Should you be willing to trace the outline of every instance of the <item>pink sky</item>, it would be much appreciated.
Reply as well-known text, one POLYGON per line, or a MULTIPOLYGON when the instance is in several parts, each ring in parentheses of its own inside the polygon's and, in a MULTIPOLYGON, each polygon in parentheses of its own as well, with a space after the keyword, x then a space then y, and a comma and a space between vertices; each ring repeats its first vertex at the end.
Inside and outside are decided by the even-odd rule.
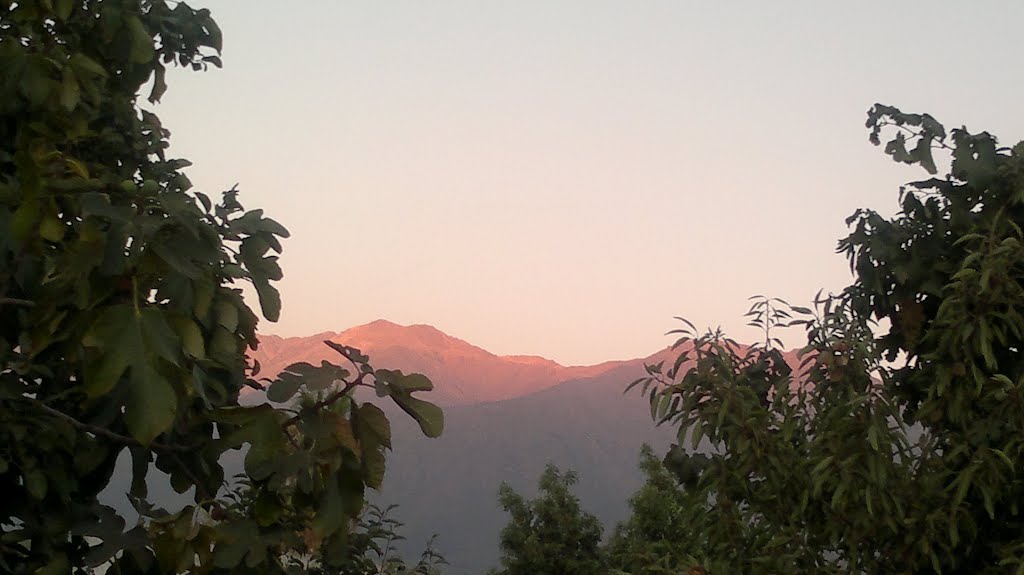
POLYGON ((751 340, 757 332, 743 326, 748 296, 761 292, 805 305, 819 288, 840 289, 850 281, 846 262, 833 251, 847 215, 860 206, 892 214, 899 185, 922 174, 892 163, 866 140, 865 111, 877 101, 932 114, 948 125, 993 131, 1008 145, 1024 137, 1024 81, 1017 72, 1024 4, 943 2, 747 2, 718 5, 671 1, 327 1, 193 1, 211 9, 225 33, 224 71, 173 74, 159 114, 172 132, 172 152, 196 163, 188 173, 199 189, 213 193, 239 182, 244 205, 263 208, 294 234, 285 244, 282 320, 261 330, 287 336, 339 330, 381 318, 404 324, 424 322, 499 354, 539 354, 569 365, 645 355, 668 344, 673 315, 684 315, 700 326, 723 325, 738 339, 751 340))

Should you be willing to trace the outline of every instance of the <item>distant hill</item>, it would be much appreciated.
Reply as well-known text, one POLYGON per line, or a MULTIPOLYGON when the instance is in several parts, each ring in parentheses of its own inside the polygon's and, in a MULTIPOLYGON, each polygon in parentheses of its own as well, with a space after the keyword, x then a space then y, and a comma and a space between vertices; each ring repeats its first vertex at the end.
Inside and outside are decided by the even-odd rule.
POLYGON ((591 366, 566 367, 548 359, 534 356, 498 356, 427 325, 400 326, 384 319, 339 332, 328 332, 306 337, 283 338, 271 335, 261 336, 259 349, 250 355, 261 364, 260 377, 273 377, 288 365, 302 361, 316 364, 325 359, 338 362, 339 356, 322 342, 328 340, 357 348, 369 355, 374 366, 426 374, 436 384, 430 400, 442 406, 460 405, 511 398, 541 390, 571 379, 595 376, 627 362, 613 361, 591 366))

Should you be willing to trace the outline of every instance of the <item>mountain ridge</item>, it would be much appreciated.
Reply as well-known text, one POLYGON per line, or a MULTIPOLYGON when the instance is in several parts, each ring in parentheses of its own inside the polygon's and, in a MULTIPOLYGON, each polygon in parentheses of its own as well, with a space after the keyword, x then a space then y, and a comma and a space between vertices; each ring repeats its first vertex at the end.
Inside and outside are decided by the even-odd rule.
POLYGON ((327 340, 357 348, 368 355, 375 366, 425 374, 435 383, 435 390, 431 394, 431 400, 443 406, 463 405, 518 397, 539 391, 569 380, 593 377, 624 365, 638 364, 649 358, 604 361, 595 365, 565 366, 551 359, 536 355, 497 355, 427 324, 402 325, 382 319, 337 332, 327 331, 309 336, 287 337, 272 335, 259 335, 260 346, 249 355, 261 365, 258 377, 272 378, 289 365, 298 362, 318 363, 323 360, 343 363, 340 357, 322 342, 327 340))

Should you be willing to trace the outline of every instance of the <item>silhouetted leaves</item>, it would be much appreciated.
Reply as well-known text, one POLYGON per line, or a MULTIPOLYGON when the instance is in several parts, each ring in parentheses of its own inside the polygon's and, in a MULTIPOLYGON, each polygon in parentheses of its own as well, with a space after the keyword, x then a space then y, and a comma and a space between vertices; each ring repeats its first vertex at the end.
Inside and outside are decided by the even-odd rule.
POLYGON ((261 386, 246 353, 257 346, 257 316, 243 299, 240 281, 254 286, 265 319, 277 320, 282 303, 275 284, 284 275, 277 259, 288 230, 259 210, 245 211, 233 187, 216 200, 195 190, 184 172, 190 161, 168 157, 169 133, 154 113, 136 106, 146 83, 155 104, 167 90, 167 67, 220 67, 221 32, 206 9, 195 10, 185 2, 44 0, 12 3, 0 10, 0 259, 0 524, 0 571, 15 573, 67 573, 97 566, 112 573, 244 571, 248 573, 285 573, 295 555, 318 555, 328 563, 345 554, 352 526, 365 507, 365 489, 380 487, 392 436, 382 410, 354 400, 358 386, 376 387, 412 414, 431 437, 440 434, 444 422, 439 408, 411 394, 432 389, 426 377, 390 372, 379 382, 365 355, 333 344, 344 367, 326 362, 291 366, 269 386, 270 403, 239 404, 241 393, 261 386), (132 526, 97 502, 97 495, 109 485, 116 460, 126 448, 131 454, 131 501, 140 515, 132 526), (168 476, 171 488, 192 498, 183 509, 158 510, 147 497, 147 478, 153 466, 168 476), (233 448, 245 450, 245 475, 226 480, 220 457, 233 448))
MULTIPOLYGON (((685 337, 681 357, 667 373, 653 365, 645 378, 630 383, 648 397, 655 420, 679 426, 679 440, 663 461, 679 482, 678 491, 662 491, 680 503, 675 521, 688 527, 674 535, 707 573, 1000 573, 1024 570, 1024 543, 1017 505, 1022 479, 1017 461, 1024 451, 1024 421, 1020 407, 1024 391, 1024 177, 1024 145, 1001 149, 990 134, 945 129, 931 117, 876 104, 868 113, 871 142, 881 146, 883 132, 893 131, 883 150, 897 162, 917 165, 935 175, 939 158, 950 163, 948 175, 909 184, 900 191, 901 212, 889 220, 870 210, 858 210, 847 221, 852 231, 837 247, 848 258, 856 281, 839 295, 815 297, 814 308, 794 307, 780 300, 757 297, 747 317, 764 332, 763 341, 743 353, 718 331, 699 335, 691 324, 677 331, 685 337), (809 337, 798 370, 790 369, 779 350, 776 328, 803 325, 809 337)), ((630 540, 634 552, 653 553, 652 564, 673 554, 630 540)))
POLYGON ((596 517, 581 508, 578 500, 571 490, 576 481, 576 476, 572 471, 560 472, 553 464, 548 464, 539 481, 540 494, 533 500, 527 500, 504 483, 499 490, 499 503, 510 516, 509 524, 501 532, 502 566, 496 573, 500 575, 528 575, 538 573, 558 573, 566 575, 590 575, 603 573, 605 563, 599 546, 602 528, 596 517))

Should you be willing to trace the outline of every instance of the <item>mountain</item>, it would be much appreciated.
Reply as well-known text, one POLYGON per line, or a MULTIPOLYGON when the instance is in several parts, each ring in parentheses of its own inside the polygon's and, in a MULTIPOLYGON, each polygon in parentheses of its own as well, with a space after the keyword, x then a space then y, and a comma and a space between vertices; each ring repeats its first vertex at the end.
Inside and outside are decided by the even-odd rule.
POLYGON ((431 378, 436 386, 429 399, 442 406, 461 405, 512 398, 538 391, 568 380, 595 376, 629 362, 613 361, 591 366, 563 366, 551 360, 534 356, 498 356, 427 325, 402 326, 385 320, 380 320, 339 332, 327 332, 311 336, 286 338, 270 335, 261 336, 259 348, 250 355, 261 365, 260 377, 273 377, 290 364, 298 362, 318 363, 322 360, 344 363, 337 353, 322 343, 327 340, 357 348, 369 356, 375 367, 422 373, 431 378))
MULTIPOLYGON (((436 389, 421 396, 445 407, 445 432, 439 439, 424 438, 415 422, 386 399, 368 398, 386 410, 392 423, 394 451, 388 456, 384 487, 370 498, 381 504, 399 504, 395 517, 404 522, 402 552, 413 559, 433 533, 439 534, 437 547, 451 563, 447 573, 480 575, 497 563, 499 534, 508 519, 497 503, 497 490, 502 481, 531 496, 535 493, 537 479, 548 461, 579 474, 576 490, 585 508, 595 514, 609 530, 628 514, 627 500, 643 481, 637 466, 640 447, 645 442, 663 453, 676 434, 671 427, 654 428, 647 401, 636 391, 623 395, 627 384, 644 374, 645 363, 672 362, 677 353, 666 349, 645 358, 569 367, 536 356, 498 356, 426 325, 402 326, 382 320, 347 330, 297 338, 263 336, 254 357, 262 364, 261 376, 271 376, 295 361, 340 360, 336 353, 322 343, 325 339, 356 347, 367 353, 376 367, 424 373, 433 380, 436 389)), ((126 456, 119 464, 112 484, 104 500, 125 512, 129 507, 125 498, 130 464, 126 456)), ((162 505, 172 508, 186 504, 187 497, 172 493, 163 474, 153 468, 149 491, 162 505)), ((224 460, 229 476, 241 469, 241 453, 234 452, 224 460)), ((796 356, 787 353, 787 360, 794 365, 796 356)), ((256 392, 246 401, 261 401, 256 392)))
POLYGON ((586 506, 609 527, 626 516, 628 496, 640 486, 642 478, 636 467, 640 445, 646 442, 664 450, 674 432, 653 427, 646 401, 637 394, 623 397, 624 386, 643 374, 644 363, 667 358, 665 350, 651 357, 567 367, 540 356, 498 356, 427 325, 400 326, 384 319, 346 330, 295 338, 261 336, 259 349, 251 355, 261 364, 260 377, 272 377, 294 362, 317 363, 324 359, 339 362, 337 354, 322 342, 328 340, 358 348, 369 356, 374 366, 426 374, 436 387, 422 397, 445 407, 445 431, 440 439, 425 438, 412 420, 387 402, 379 402, 392 420, 395 450, 389 457, 384 489, 374 498, 382 504, 398 503, 397 518, 404 522, 404 552, 414 557, 433 533, 439 534, 438 545, 451 564, 449 573, 482 573, 497 562, 499 531, 508 519, 497 503, 497 488, 504 480, 522 492, 534 493, 536 480, 548 461, 579 472, 577 491, 586 506))

